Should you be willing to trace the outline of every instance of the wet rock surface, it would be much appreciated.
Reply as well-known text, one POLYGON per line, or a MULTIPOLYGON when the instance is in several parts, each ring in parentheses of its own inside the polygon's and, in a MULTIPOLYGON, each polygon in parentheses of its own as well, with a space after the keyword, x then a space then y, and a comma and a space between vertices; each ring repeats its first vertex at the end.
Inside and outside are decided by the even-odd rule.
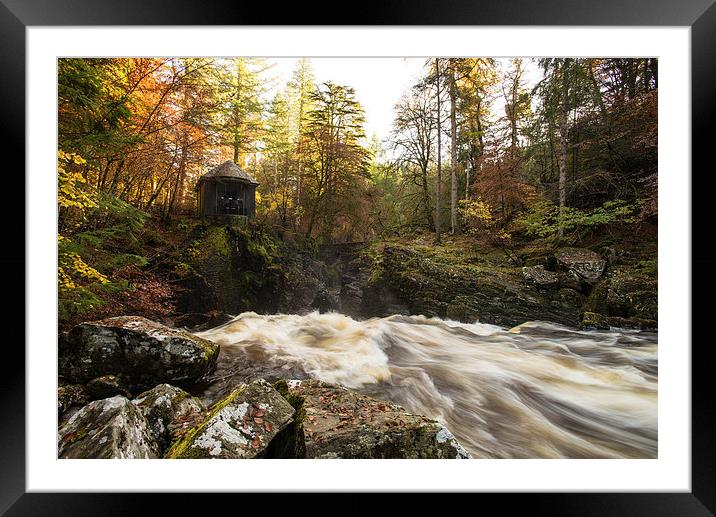
POLYGON ((213 369, 219 350, 218 345, 184 331, 170 328, 144 318, 128 316, 83 323, 73 328, 60 344, 59 357, 59 369, 62 376, 73 381, 82 382, 107 375, 115 375, 127 380, 129 384, 150 387, 162 382, 183 382, 195 380, 213 369))
POLYGON ((140 411, 126 397, 117 396, 95 401, 85 406, 60 427, 58 431, 58 457, 62 458, 145 459, 158 458, 158 446, 154 440, 146 420, 140 411))
POLYGON ((299 403, 303 412, 302 416, 306 458, 468 458, 468 452, 461 447, 449 431, 439 423, 426 417, 408 413, 403 408, 392 403, 375 399, 341 387, 314 380, 292 380, 285 383, 288 396, 299 403))

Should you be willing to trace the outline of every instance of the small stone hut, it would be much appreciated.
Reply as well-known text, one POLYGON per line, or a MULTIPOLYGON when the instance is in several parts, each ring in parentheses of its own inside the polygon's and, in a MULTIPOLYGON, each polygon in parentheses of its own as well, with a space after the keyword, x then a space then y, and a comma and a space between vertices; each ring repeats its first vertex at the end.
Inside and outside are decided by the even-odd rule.
POLYGON ((195 188, 198 193, 198 214, 203 217, 224 216, 244 216, 252 219, 255 215, 255 191, 258 183, 250 174, 243 170, 231 160, 221 164, 200 177, 195 188))

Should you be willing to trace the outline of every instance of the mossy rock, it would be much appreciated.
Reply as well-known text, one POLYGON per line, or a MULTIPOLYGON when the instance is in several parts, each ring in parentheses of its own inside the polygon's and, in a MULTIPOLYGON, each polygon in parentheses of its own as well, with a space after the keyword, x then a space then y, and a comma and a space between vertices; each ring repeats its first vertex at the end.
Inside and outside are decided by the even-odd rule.
POLYGON ((205 459, 222 458, 244 459, 266 457, 272 440, 293 421, 294 409, 279 392, 263 379, 259 379, 244 386, 239 387, 212 408, 204 421, 190 431, 170 448, 165 457, 175 459, 201 458, 205 459))
POLYGON ((654 320, 632 317, 626 318, 615 316, 604 316, 606 315, 590 312, 584 312, 582 316, 581 327, 586 330, 608 330, 612 328, 633 329, 648 331, 652 331, 657 329, 657 322, 654 320))
POLYGON ((658 316, 658 297, 657 278, 634 267, 620 267, 611 274, 606 299, 606 304, 609 315, 625 317, 633 317, 656 320, 658 316))
POLYGON ((182 438, 191 429, 203 421, 205 408, 199 400, 180 388, 164 383, 140 394, 132 402, 140 411, 146 419, 154 440, 158 445, 160 454, 167 450, 171 443, 182 438))
POLYGON ((381 283, 384 290, 394 293, 398 300, 409 308, 410 313, 449 318, 464 322, 481 322, 507 326, 514 326, 531 320, 547 320, 577 327, 579 306, 567 307, 560 304, 552 304, 552 295, 529 284, 523 276, 521 268, 486 264, 476 265, 468 262, 454 250, 447 252, 430 248, 419 250, 396 244, 384 245, 381 262, 381 283))
POLYGON ((197 380, 214 368, 219 351, 219 345, 182 330, 173 329, 141 317, 126 316, 79 324, 70 331, 59 352, 59 364, 60 374, 67 379, 82 382, 108 375, 119 376, 132 386, 152 386, 164 382, 189 382, 197 380))

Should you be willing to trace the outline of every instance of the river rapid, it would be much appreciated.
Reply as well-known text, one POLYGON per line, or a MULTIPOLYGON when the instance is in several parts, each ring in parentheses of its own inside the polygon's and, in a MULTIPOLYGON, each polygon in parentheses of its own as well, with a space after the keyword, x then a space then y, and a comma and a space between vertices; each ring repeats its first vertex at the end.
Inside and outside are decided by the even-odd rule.
POLYGON ((545 322, 530 322, 511 329, 480 323, 469 324, 420 316, 394 316, 358 321, 338 313, 313 313, 305 315, 261 315, 245 312, 224 325, 198 334, 222 345, 215 380, 206 387, 202 398, 210 400, 237 375, 246 374, 246 364, 257 365, 249 373, 283 373, 283 377, 306 375, 400 404, 408 411, 432 417, 447 426, 474 458, 653 458, 657 456, 657 334, 624 330, 580 331, 545 322))

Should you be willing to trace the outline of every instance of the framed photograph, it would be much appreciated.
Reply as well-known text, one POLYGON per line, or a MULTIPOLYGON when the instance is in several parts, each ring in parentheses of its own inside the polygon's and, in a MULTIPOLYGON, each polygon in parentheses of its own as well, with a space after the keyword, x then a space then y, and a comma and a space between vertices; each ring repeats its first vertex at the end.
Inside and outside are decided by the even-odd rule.
POLYGON ((13 196, 26 225, 11 224, 27 253, 8 254, 7 268, 26 271, 25 353, 13 357, 4 380, 1 509, 9 515, 92 514, 110 507, 123 514, 143 507, 133 492, 523 492, 533 510, 573 514, 712 515, 716 506, 711 391, 707 385, 708 339, 694 339, 692 321, 705 321, 709 302, 692 303, 692 293, 711 289, 712 252, 691 249, 709 235, 708 188, 692 189, 692 160, 710 148, 716 10, 709 1, 608 3, 502 2, 484 6, 461 0, 439 10, 426 2, 361 8, 350 23, 300 21, 289 8, 267 24, 262 6, 114 4, 1 1, 7 147, 26 159, 13 196))

